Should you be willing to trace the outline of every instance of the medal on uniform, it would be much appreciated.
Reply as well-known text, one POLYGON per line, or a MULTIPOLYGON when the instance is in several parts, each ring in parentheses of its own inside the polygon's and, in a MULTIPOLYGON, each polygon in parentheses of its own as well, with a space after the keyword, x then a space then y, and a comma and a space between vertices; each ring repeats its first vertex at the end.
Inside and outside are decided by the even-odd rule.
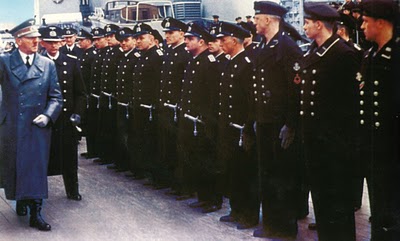
POLYGON ((361 83, 360 81, 359 88, 360 90, 363 89, 363 88, 365 84, 365 83, 363 80, 361 83))
POLYGON ((301 81, 301 79, 298 73, 297 73, 295 77, 294 78, 293 82, 296 84, 299 84, 301 81))

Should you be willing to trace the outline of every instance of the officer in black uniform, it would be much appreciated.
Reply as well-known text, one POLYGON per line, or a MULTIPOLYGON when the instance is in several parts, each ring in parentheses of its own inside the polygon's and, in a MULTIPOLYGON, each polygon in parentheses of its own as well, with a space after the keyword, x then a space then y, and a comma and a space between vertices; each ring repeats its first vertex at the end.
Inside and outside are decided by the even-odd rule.
POLYGON ((75 42, 77 38, 77 32, 75 29, 67 27, 68 28, 63 29, 63 32, 62 37, 63 37, 66 44, 60 48, 60 52, 62 53, 71 55, 79 58, 82 56, 83 52, 83 50, 78 46, 77 46, 75 42))
POLYGON ((294 68, 297 72, 294 81, 300 83, 301 91, 300 109, 302 141, 306 160, 319 240, 349 240, 355 240, 355 228, 352 181, 355 162, 352 154, 355 142, 354 131, 356 126, 355 115, 355 100, 357 91, 354 79, 355 74, 359 66, 357 55, 334 31, 335 22, 340 17, 336 10, 325 4, 305 3, 305 20, 304 29, 307 37, 313 40, 309 50, 294 68))
POLYGON ((297 213, 298 183, 299 176, 297 144, 296 139, 298 121, 299 97, 298 87, 299 83, 293 80, 294 74, 293 68, 301 55, 301 50, 293 40, 281 31, 280 26, 283 17, 286 13, 287 9, 273 2, 267 1, 262 1, 254 3, 255 15, 255 22, 257 33, 263 36, 263 40, 260 44, 259 53, 255 60, 255 70, 253 78, 253 94, 251 108, 252 114, 256 122, 256 129, 259 172, 260 176, 262 209, 263 213, 263 224, 262 228, 255 230, 253 236, 258 237, 280 237, 295 238, 297 234, 297 222, 296 217, 297 213))
POLYGON ((163 20, 162 25, 165 36, 167 47, 166 45, 161 71, 159 106, 159 120, 158 124, 159 140, 160 167, 163 168, 162 178, 165 185, 171 186, 171 194, 180 195, 180 186, 179 179, 176 175, 177 159, 176 145, 177 131, 178 106, 181 96, 182 80, 184 75, 184 71, 190 57, 189 52, 185 49, 184 34, 187 28, 186 24, 173 18, 169 17, 163 20))
MULTIPOLYGON (((102 164, 109 164, 113 162, 115 158, 114 156, 116 132, 116 118, 117 102, 115 98, 117 73, 118 62, 122 55, 119 44, 115 37, 116 32, 119 30, 119 26, 112 24, 107 24, 104 28, 105 34, 108 44, 103 59, 102 65, 100 89, 101 89, 99 114, 98 119, 99 124, 98 129, 98 136, 97 140, 99 149, 99 154, 102 164)), ((115 165, 111 165, 107 168, 114 169, 118 167, 115 165)))
POLYGON ((219 221, 228 222, 239 222, 238 229, 250 228, 258 224, 259 216, 259 202, 257 196, 257 168, 254 147, 244 146, 243 139, 245 130, 247 136, 254 136, 253 125, 248 112, 249 108, 253 66, 251 61, 247 56, 243 44, 245 38, 251 37, 250 32, 237 25, 223 22, 221 25, 221 32, 216 36, 220 39, 221 47, 225 54, 231 56, 224 67, 222 71, 219 89, 219 99, 217 161, 220 162, 219 169, 220 176, 222 183, 222 191, 229 199, 231 210, 229 215, 221 217, 219 221))
POLYGON ((58 175, 62 173, 66 192, 68 199, 80 201, 82 198, 79 193, 78 182, 78 154, 77 143, 78 134, 77 130, 80 123, 80 117, 84 111, 86 101, 85 96, 85 89, 78 62, 75 56, 69 55, 65 55, 59 52, 61 37, 61 29, 54 26, 39 29, 42 37, 41 44, 46 50, 46 56, 55 62, 58 78, 63 97, 63 106, 62 111, 59 117, 52 127, 52 139, 50 153, 50 158, 48 175, 58 175))
POLYGON ((157 172, 159 162, 155 159, 158 157, 158 140, 156 128, 158 119, 157 112, 160 107, 158 103, 160 87, 160 78, 163 53, 156 45, 153 34, 153 29, 148 24, 140 23, 134 26, 137 42, 137 48, 140 52, 140 56, 133 70, 133 94, 134 116, 134 123, 133 127, 135 132, 133 139, 132 152, 135 163, 135 173, 137 177, 142 177, 145 173, 150 175, 150 180, 148 184, 153 184, 156 188, 160 183, 159 176, 157 172))
POLYGON ((84 134, 86 137, 87 153, 81 153, 81 155, 87 157, 85 158, 90 158, 95 157, 94 144, 93 140, 87 135, 88 123, 87 117, 88 113, 90 99, 89 90, 90 85, 91 75, 92 66, 94 62, 95 56, 97 53, 93 44, 93 35, 85 30, 81 29, 78 34, 77 38, 79 45, 83 52, 81 56, 78 60, 80 63, 80 68, 85 85, 86 91, 86 107, 85 114, 81 118, 81 124, 84 134))
POLYGON ((223 69, 228 60, 228 56, 224 53, 220 45, 220 39, 217 38, 218 33, 219 34, 222 21, 218 26, 215 26, 211 27, 209 33, 211 34, 213 38, 213 40, 208 43, 208 51, 212 54, 213 54, 219 66, 219 72, 222 72, 223 69))
POLYGON ((219 15, 212 15, 213 19, 213 23, 212 21, 210 28, 214 26, 219 26, 220 22, 219 19, 219 15))
MULTIPOLYGON (((87 113, 88 128, 87 131, 87 139, 88 145, 92 146, 92 155, 98 157, 99 155, 99 149, 97 141, 98 137, 98 115, 100 103, 100 94, 101 96, 100 88, 102 67, 103 59, 106 52, 106 48, 108 45, 107 39, 105 37, 105 32, 103 28, 99 28, 92 29, 93 40, 95 48, 95 54, 93 62, 91 66, 91 74, 89 83, 87 88, 89 97, 89 107, 87 113)), ((102 159, 95 159, 94 162, 100 162, 102 159)))
POLYGON ((116 141, 115 162, 120 171, 131 169, 130 166, 130 160, 128 148, 129 123, 133 117, 132 98, 133 88, 132 75, 134 66, 138 60, 139 55, 136 49, 136 40, 134 37, 134 31, 131 29, 126 27, 121 29, 116 33, 116 37, 120 44, 121 48, 123 51, 123 55, 118 64, 118 70, 116 82, 116 89, 115 96, 117 100, 116 141))
POLYGON ((357 73, 356 77, 359 88, 359 97, 356 102, 360 104, 357 111, 360 133, 361 158, 368 171, 367 179, 370 197, 371 221, 371 241, 389 241, 400 240, 400 194, 399 190, 400 178, 399 139, 400 87, 399 81, 400 71, 400 51, 399 36, 395 34, 397 23, 395 22, 399 15, 399 11, 395 1, 387 0, 366 0, 361 3, 364 21, 361 27, 364 31, 366 40, 373 42, 373 46, 366 52, 362 62, 361 71, 357 73))
POLYGON ((222 200, 218 200, 218 196, 215 189, 216 185, 216 155, 215 157, 217 120, 219 72, 216 59, 208 50, 208 42, 213 40, 213 38, 206 29, 196 23, 190 22, 185 37, 186 49, 191 53, 192 57, 189 61, 185 71, 182 88, 182 94, 180 104, 180 112, 178 124, 178 143, 179 165, 182 165, 185 188, 187 193, 197 191, 198 202, 190 204, 191 207, 202 207, 203 213, 216 211, 221 208, 222 200))
MULTIPOLYGON (((364 51, 358 44, 354 43, 350 37, 349 33, 353 31, 356 27, 355 22, 348 16, 350 15, 340 14, 340 18, 337 22, 337 33, 345 42, 348 46, 356 51, 360 64, 364 55, 364 51)), ((355 211, 361 208, 362 202, 364 179, 366 175, 365 166, 362 162, 362 159, 357 156, 353 158, 358 161, 356 164, 357 166, 355 174, 353 177, 354 195, 354 207, 355 211)), ((359 152, 354 152, 356 156, 359 152)))

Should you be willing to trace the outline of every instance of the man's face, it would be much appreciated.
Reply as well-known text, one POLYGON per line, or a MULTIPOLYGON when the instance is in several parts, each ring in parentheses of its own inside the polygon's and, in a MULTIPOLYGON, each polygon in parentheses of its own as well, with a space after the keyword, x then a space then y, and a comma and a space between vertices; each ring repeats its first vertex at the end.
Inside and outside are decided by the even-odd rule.
POLYGON ((94 44, 97 49, 101 49, 107 46, 108 44, 108 42, 106 38, 104 37, 100 38, 98 38, 94 39, 94 44))
POLYGON ((88 39, 80 39, 79 38, 78 43, 80 47, 80 48, 85 49, 87 49, 91 47, 92 45, 92 41, 88 39))
POLYGON ((197 51, 200 47, 201 46, 200 39, 194 36, 187 36, 186 38, 185 36, 185 41, 186 47, 189 52, 193 54, 197 53, 197 51))
POLYGON ((135 38, 131 37, 130 37, 123 39, 120 43, 120 45, 124 52, 130 51, 130 50, 135 48, 136 46, 136 42, 135 38))
POLYGON ((234 49, 235 43, 235 41, 233 37, 229 36, 225 36, 221 38, 220 39, 220 45, 224 53, 227 54, 231 55, 234 49))
POLYGON ((115 34, 113 34, 106 36, 106 37, 108 44, 108 46, 114 46, 119 44, 118 40, 115 38, 115 34))
POLYGON ((43 40, 39 43, 41 43, 41 46, 45 48, 47 52, 50 56, 55 56, 61 46, 60 41, 45 41, 43 40))
POLYGON ((17 43, 20 50, 24 53, 29 55, 30 54, 36 53, 38 50, 39 38, 37 37, 22 37, 16 39, 16 43, 17 43))
POLYGON ((73 36, 64 37, 66 45, 68 46, 72 46, 75 42, 76 38, 76 35, 71 35, 73 36))
POLYGON ((221 50, 220 44, 220 40, 218 39, 214 40, 216 41, 210 42, 208 44, 208 49, 210 53, 215 54, 219 53, 221 50))
POLYGON ((143 34, 139 36, 138 36, 136 41, 137 47, 140 50, 145 51, 149 49, 154 46, 155 42, 154 41, 154 37, 152 35, 148 34, 143 34))
POLYGON ((165 37, 167 45, 172 45, 170 46, 174 47, 180 43, 181 43, 183 39, 183 35, 184 33, 180 31, 168 31, 166 32, 165 33, 165 37))
POLYGON ((363 22, 361 26, 361 29, 363 29, 365 36, 365 38, 369 41, 375 41, 377 36, 378 35, 380 31, 379 24, 379 20, 371 17, 363 16, 363 22))
POLYGON ((317 21, 315 21, 308 19, 304 19, 304 24, 303 28, 307 37, 311 39, 315 39, 317 35, 319 32, 317 28, 317 21))
POLYGON ((263 14, 256 14, 254 18, 254 25, 255 23, 257 33, 262 35, 266 33, 267 29, 267 15, 263 14))

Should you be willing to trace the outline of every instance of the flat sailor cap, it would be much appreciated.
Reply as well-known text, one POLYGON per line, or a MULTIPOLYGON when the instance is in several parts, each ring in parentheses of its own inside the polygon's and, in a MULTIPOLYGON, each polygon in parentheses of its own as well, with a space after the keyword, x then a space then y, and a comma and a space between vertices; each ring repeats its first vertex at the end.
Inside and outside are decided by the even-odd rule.
POLYGON ((195 36, 200 38, 208 42, 214 41, 214 37, 202 26, 199 23, 195 22, 192 22, 188 23, 188 28, 184 36, 187 37, 191 36, 195 36))
POLYGON ((61 31, 63 31, 62 36, 63 37, 70 37, 77 34, 77 31, 75 29, 68 27, 66 28, 65 28, 61 31))
POLYGON ((282 17, 289 11, 284 7, 274 2, 270 1, 256 1, 255 3, 254 1, 254 6, 255 14, 265 14, 277 16, 282 17))
POLYGON ((82 29, 78 32, 77 39, 92 39, 93 37, 93 35, 87 31, 83 29, 82 29))
POLYGON ((93 36, 93 39, 96 39, 105 37, 105 30, 102 28, 96 27, 94 28, 93 28, 91 32, 93 36))
POLYGON ((304 18, 313 20, 332 21, 338 20, 340 17, 339 13, 334 8, 327 4, 323 3, 316 3, 308 2, 304 4, 304 18))
POLYGON ((183 22, 179 20, 175 19, 171 17, 168 17, 164 19, 161 24, 164 32, 175 31, 181 31, 185 32, 187 29, 187 25, 183 22))
POLYGON ((117 31, 115 36, 117 40, 121 42, 123 40, 129 37, 133 37, 135 36, 135 32, 131 29, 127 27, 124 27, 122 28, 117 31))
POLYGON ((399 10, 396 1, 390 0, 363 0, 360 7, 362 11, 364 16, 366 16, 378 19, 382 19, 386 20, 391 21, 395 20, 399 13, 399 10))
POLYGON ((46 27, 40 28, 39 31, 41 35, 41 39, 44 41, 51 42, 56 42, 61 41, 63 40, 62 33, 63 35, 63 30, 60 28, 56 26, 48 26, 46 27))
POLYGON ((145 34, 152 34, 153 36, 153 29, 150 25, 143 23, 139 23, 135 25, 133 29, 135 33, 135 36, 139 36, 145 34))
POLYGON ((118 26, 114 24, 107 24, 107 26, 106 24, 104 28, 105 34, 105 36, 110 36, 108 35, 117 34, 115 33, 119 30, 119 26, 118 26))
POLYGON ((242 27, 240 26, 242 25, 233 24, 225 22, 222 22, 219 28, 219 32, 220 32, 217 36, 217 37, 221 37, 228 36, 235 37, 240 39, 244 39, 250 37, 251 37, 250 32, 242 27))

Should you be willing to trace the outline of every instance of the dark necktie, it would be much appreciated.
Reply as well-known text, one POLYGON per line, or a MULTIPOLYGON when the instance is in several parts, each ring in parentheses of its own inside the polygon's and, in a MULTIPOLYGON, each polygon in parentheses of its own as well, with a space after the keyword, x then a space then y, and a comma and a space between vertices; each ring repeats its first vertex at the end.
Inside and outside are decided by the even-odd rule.
POLYGON ((25 64, 27 67, 29 69, 31 65, 29 61, 30 57, 28 56, 26 56, 26 63, 25 64))

